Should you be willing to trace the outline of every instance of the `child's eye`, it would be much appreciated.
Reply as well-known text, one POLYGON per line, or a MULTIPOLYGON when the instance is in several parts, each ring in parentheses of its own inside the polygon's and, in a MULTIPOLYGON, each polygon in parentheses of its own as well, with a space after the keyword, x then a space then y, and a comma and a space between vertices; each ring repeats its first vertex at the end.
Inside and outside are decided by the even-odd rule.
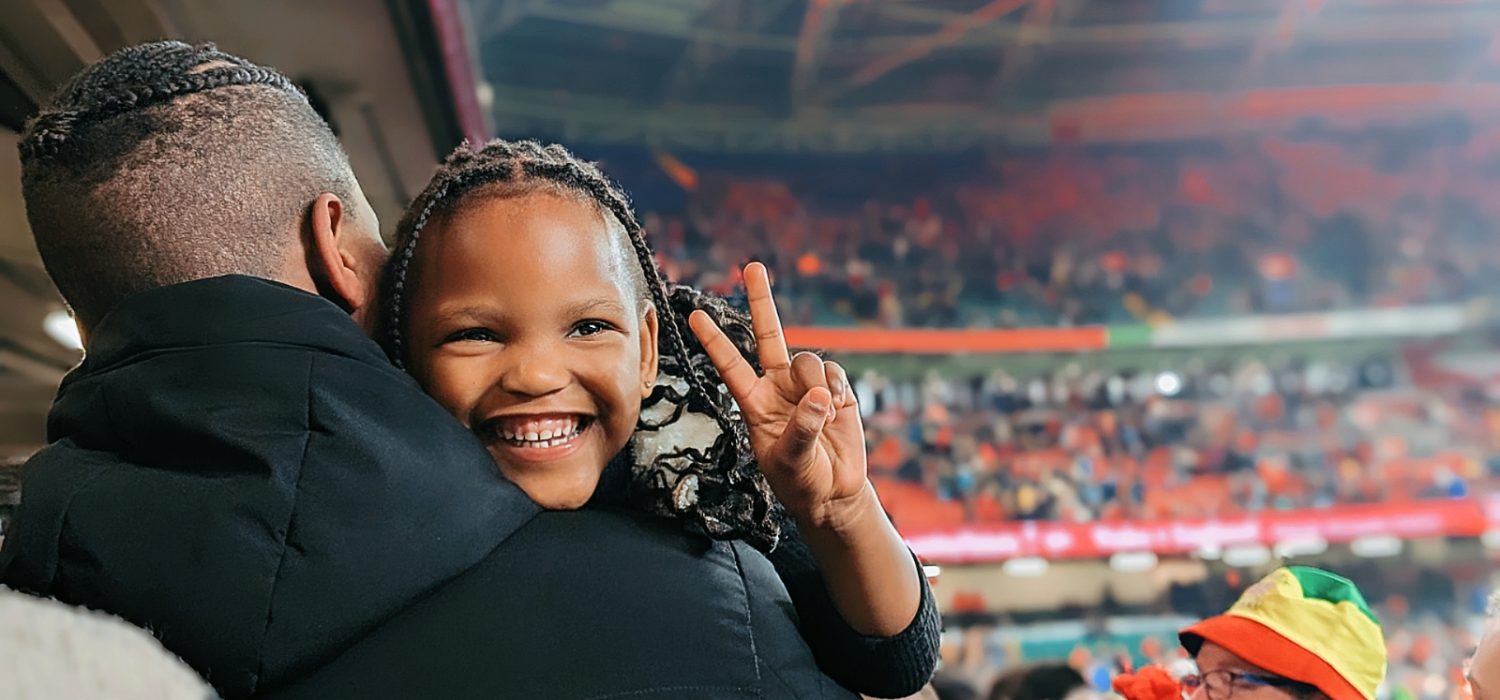
POLYGON ((493 332, 487 329, 477 327, 464 329, 451 334, 445 338, 444 343, 467 342, 495 342, 499 339, 493 332))
POLYGON ((593 336, 615 328, 613 324, 599 320, 586 320, 576 324, 573 328, 572 334, 581 337, 593 336))

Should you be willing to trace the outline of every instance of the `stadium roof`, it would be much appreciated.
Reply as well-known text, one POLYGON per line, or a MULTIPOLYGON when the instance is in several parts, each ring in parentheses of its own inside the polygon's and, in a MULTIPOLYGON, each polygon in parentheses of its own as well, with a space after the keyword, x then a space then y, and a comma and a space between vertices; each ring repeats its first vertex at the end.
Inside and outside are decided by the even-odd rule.
POLYGON ((537 133, 571 142, 623 142, 711 150, 869 150, 873 148, 962 148, 986 142, 1135 141, 1223 134, 1224 126, 1252 129, 1312 118, 1365 124, 1461 110, 1490 113, 1500 106, 1500 91, 1488 82, 1500 76, 1500 4, 1479 0, 467 0, 470 40, 485 78, 477 92, 500 134, 537 133))

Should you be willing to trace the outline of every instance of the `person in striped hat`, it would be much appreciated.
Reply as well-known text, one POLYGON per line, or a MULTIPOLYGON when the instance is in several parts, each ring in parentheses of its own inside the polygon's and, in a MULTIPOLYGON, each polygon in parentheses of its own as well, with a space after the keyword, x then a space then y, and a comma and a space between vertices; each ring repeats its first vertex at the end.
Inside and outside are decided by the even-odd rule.
POLYGON ((1373 700, 1386 672, 1386 648, 1380 624, 1356 586, 1347 579, 1320 569, 1293 566, 1279 569, 1247 590, 1230 610, 1180 631, 1181 645, 1197 660, 1198 674, 1183 679, 1183 688, 1191 693, 1190 700, 1373 700))

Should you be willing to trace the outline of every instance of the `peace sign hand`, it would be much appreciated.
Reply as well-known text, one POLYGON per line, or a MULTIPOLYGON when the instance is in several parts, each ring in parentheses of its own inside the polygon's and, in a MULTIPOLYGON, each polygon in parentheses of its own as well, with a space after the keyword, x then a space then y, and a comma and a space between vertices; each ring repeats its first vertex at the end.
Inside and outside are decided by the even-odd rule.
POLYGON ((789 358, 789 354, 764 264, 751 262, 743 271, 763 375, 742 357, 734 344, 704 311, 694 311, 688 322, 741 409, 758 464, 776 495, 802 525, 837 529, 868 504, 867 466, 863 426, 856 399, 843 367, 806 351, 789 358))

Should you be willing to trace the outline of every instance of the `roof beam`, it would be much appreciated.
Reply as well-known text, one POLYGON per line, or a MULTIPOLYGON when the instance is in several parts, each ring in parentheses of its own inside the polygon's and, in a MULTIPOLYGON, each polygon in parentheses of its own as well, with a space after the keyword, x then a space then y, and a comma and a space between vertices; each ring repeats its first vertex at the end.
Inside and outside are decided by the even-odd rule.
MULTIPOLYGON (((698 37, 691 41, 668 72, 665 82, 664 97, 670 101, 677 101, 708 72, 716 60, 718 54, 732 53, 698 37)), ((703 13, 707 18, 707 24, 716 31, 735 29, 739 0, 717 0, 709 5, 703 13)))
POLYGON ((992 24, 1013 12, 1027 5, 1030 0, 994 0, 969 13, 960 15, 950 20, 936 33, 912 41, 904 48, 876 59, 858 71, 845 82, 823 97, 828 100, 873 82, 901 67, 925 57, 934 51, 962 40, 970 32, 992 24))
MULTIPOLYGON (((1466 38, 1491 36, 1500 19, 1500 5, 1465 5, 1451 11, 1440 5, 1420 11, 1386 12, 1340 18, 1339 22, 1322 22, 1308 27, 1298 35, 1303 42, 1324 44, 1385 43, 1396 41, 1448 42, 1466 38)), ((1242 18, 1054 26, 1048 38, 1049 45, 1100 46, 1153 42, 1204 47, 1249 45, 1265 33, 1268 18, 1242 18)), ((798 37, 739 31, 717 33, 701 28, 675 25, 605 9, 588 13, 544 4, 530 9, 529 16, 646 35, 705 41, 729 47, 794 53, 798 37)), ((965 16, 959 13, 922 6, 918 3, 866 2, 869 11, 894 19, 940 25, 965 16)), ((951 45, 992 51, 998 42, 1013 42, 1021 40, 1021 23, 992 23, 969 32, 951 45)), ((882 36, 830 42, 830 51, 898 51, 909 47, 911 38, 882 36)))
MULTIPOLYGON (((1338 22, 1323 22, 1304 27, 1298 38, 1321 43, 1375 43, 1405 41, 1448 41, 1463 36, 1489 35, 1500 20, 1500 8, 1488 4, 1476 6, 1454 4, 1453 10, 1446 6, 1425 7, 1419 10, 1382 12, 1341 16, 1338 22)), ((1200 47, 1248 45, 1265 35, 1275 17, 1245 17, 1055 26, 1048 43, 1074 45, 1104 45, 1145 42, 1185 43, 1200 47)), ((892 19, 941 25, 963 17, 963 13, 904 3, 879 3, 871 8, 892 19)), ((1018 23, 982 26, 957 43, 971 45, 1020 40, 1022 29, 1018 23)))
POLYGON ((668 72, 665 80, 664 95, 669 102, 677 102, 695 86, 705 79, 712 69, 732 57, 739 47, 733 44, 719 41, 719 37, 736 32, 758 33, 795 3, 797 0, 718 0, 705 11, 710 29, 700 34, 693 35, 688 46, 668 72))
POLYGON ((845 0, 809 0, 797 42, 791 77, 790 93, 793 111, 800 108, 807 99, 822 66, 822 59, 826 55, 827 39, 836 25, 839 11, 845 0))
POLYGON ((1278 11, 1275 23, 1252 44, 1249 57, 1232 84, 1231 89, 1245 89, 1253 85, 1261 74, 1273 54, 1289 49, 1294 43, 1299 27, 1316 18, 1324 4, 1324 0, 1302 0, 1287 3, 1278 11))
POLYGON ((1007 90, 1035 61, 1038 44, 1048 43, 1053 23, 1066 24, 1079 10, 1087 0, 1035 0, 1027 11, 1023 20, 1019 41, 1006 44, 999 55, 999 64, 995 74, 986 90, 986 103, 991 104, 998 102, 1007 90), (1056 8, 1060 1, 1065 5, 1061 11, 1056 8))

